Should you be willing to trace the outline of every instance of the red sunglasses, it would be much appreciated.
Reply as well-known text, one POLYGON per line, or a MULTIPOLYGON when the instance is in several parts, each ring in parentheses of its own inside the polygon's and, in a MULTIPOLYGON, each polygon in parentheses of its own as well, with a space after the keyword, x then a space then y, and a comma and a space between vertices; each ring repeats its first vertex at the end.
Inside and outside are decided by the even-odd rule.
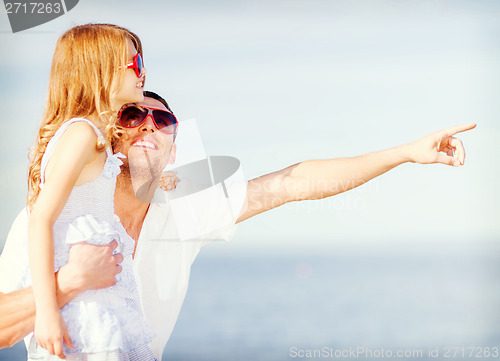
MULTIPOLYGON (((142 77, 144 74, 144 66, 142 58, 139 52, 133 57, 133 62, 126 64, 126 69, 133 68, 138 78, 142 77)), ((119 68, 122 69, 121 65, 119 68)))
POLYGON ((118 115, 118 119, 121 126, 125 128, 133 128, 138 127, 144 123, 149 114, 150 115, 157 129, 162 132, 168 134, 177 134, 178 122, 175 116, 171 112, 161 109, 147 107, 143 106, 129 105, 121 109, 118 115))

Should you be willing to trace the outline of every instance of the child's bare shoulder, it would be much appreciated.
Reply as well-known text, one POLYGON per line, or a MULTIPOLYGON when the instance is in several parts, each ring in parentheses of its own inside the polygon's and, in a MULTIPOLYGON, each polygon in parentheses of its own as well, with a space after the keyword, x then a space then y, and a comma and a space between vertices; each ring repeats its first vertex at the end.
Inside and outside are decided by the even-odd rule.
POLYGON ((96 149, 97 140, 98 136, 96 132, 92 126, 88 123, 84 121, 78 121, 69 125, 68 127, 62 135, 60 141, 62 147, 71 146, 73 149, 84 148, 96 149))

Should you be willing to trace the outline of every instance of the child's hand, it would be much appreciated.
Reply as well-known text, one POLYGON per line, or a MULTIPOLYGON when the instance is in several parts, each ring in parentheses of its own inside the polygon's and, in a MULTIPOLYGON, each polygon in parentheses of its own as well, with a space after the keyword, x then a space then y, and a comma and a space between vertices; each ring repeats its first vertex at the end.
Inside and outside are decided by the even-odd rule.
POLYGON ((40 346, 46 349, 50 354, 55 355, 62 359, 67 359, 63 352, 63 340, 66 344, 66 345, 72 348, 74 347, 71 340, 63 319, 59 311, 56 309, 54 313, 53 311, 47 312, 40 312, 36 314, 34 334, 37 342, 40 346))
POLYGON ((161 181, 160 179, 159 187, 165 191, 169 191, 175 189, 177 185, 180 180, 179 179, 176 175, 177 175, 177 172, 171 171, 164 171, 163 173, 162 171, 161 181))

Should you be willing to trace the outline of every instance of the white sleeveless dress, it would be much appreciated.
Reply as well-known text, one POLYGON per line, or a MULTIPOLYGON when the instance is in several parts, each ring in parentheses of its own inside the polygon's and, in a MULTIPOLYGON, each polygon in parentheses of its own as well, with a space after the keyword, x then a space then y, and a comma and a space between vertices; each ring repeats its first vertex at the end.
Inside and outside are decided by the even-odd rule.
MULTIPOLYGON (((114 194, 117 174, 119 174, 122 154, 113 154, 108 146, 106 150, 107 157, 103 170, 97 178, 87 183, 74 187, 62 211, 53 228, 55 256, 54 265, 56 271, 67 263, 71 244, 85 241, 94 244, 106 244, 115 239, 119 244, 118 250, 125 258, 121 264, 122 272, 116 276, 117 284, 105 289, 87 291, 74 299, 62 308, 61 312, 75 349, 64 346, 64 351, 68 360, 102 361, 142 361, 155 360, 148 344, 154 336, 143 318, 137 289, 132 267, 132 255, 136 241, 129 237, 114 214, 114 194)), ((104 140, 100 131, 92 122, 83 118, 74 118, 63 124, 50 141, 41 162, 41 188, 45 180, 44 173, 49 159, 60 137, 69 126, 75 122, 85 121, 93 127, 99 139, 104 140)), ((34 336, 28 348, 28 360, 60 360, 37 345, 34 336)))

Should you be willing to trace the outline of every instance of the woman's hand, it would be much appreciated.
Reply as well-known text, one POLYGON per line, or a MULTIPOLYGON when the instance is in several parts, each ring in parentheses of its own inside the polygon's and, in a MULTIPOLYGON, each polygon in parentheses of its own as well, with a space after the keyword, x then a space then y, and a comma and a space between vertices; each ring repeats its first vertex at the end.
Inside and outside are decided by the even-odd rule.
POLYGON ((63 350, 63 340, 67 346, 73 348, 72 342, 63 319, 58 309, 54 310, 42 310, 36 313, 35 326, 34 332, 36 340, 39 345, 47 350, 50 354, 55 355, 62 359, 66 359, 63 350))
POLYGON ((177 172, 171 171, 163 171, 162 174, 159 185, 159 187, 165 191, 169 191, 175 189, 177 185, 180 180, 177 176, 177 172))
POLYGON ((457 133, 467 131, 476 127, 476 124, 472 123, 472 124, 461 125, 448 128, 443 130, 437 131, 427 136, 407 145, 411 162, 423 164, 440 163, 455 166, 457 167, 464 164, 465 155, 465 151, 461 140, 460 140, 452 136, 457 133))

